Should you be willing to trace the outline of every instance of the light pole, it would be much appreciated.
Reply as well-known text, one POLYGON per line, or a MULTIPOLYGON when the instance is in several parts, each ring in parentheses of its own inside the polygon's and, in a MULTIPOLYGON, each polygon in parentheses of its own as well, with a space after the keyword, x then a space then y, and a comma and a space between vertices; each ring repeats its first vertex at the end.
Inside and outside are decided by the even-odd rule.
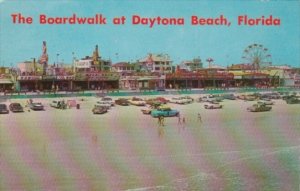
POLYGON ((76 53, 72 52, 72 72, 75 73, 75 59, 74 54, 76 53))
POLYGON ((33 65, 34 75, 36 75, 36 59, 34 58, 30 58, 34 61, 32 61, 33 65))
POLYGON ((60 54, 58 53, 56 54, 57 62, 57 67, 58 65, 58 58, 60 54))

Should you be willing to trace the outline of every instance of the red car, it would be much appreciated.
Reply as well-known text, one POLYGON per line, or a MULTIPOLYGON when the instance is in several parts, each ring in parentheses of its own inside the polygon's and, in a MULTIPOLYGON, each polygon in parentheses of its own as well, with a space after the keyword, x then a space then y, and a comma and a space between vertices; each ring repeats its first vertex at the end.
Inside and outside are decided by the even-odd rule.
POLYGON ((15 112, 24 112, 23 108, 20 103, 11 103, 9 106, 10 111, 15 112))

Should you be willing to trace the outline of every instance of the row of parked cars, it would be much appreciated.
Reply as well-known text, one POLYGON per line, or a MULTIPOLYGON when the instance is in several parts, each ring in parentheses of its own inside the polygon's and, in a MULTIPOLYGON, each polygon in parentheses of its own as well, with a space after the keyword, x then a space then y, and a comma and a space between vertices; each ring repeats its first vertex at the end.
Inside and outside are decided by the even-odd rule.
MULTIPOLYGON (((15 112, 24 112, 24 110, 23 106, 19 103, 10 103, 8 107, 7 106, 6 104, 0 104, 0 114, 7 114, 10 112, 8 111, 15 112)), ((44 106, 40 103, 36 103, 32 102, 33 103, 28 104, 28 107, 32 110, 38 111, 39 110, 44 110, 44 106)))

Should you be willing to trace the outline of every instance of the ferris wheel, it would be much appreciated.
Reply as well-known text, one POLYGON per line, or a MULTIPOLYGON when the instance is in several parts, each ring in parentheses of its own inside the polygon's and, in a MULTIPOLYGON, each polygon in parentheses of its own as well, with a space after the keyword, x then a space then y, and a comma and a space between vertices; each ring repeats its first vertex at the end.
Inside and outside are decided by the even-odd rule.
POLYGON ((250 64, 251 65, 253 70, 257 70, 265 68, 272 65, 271 56, 269 53, 268 49, 263 46, 264 45, 258 44, 254 44, 247 46, 243 53, 242 59, 244 60, 246 64, 250 64))

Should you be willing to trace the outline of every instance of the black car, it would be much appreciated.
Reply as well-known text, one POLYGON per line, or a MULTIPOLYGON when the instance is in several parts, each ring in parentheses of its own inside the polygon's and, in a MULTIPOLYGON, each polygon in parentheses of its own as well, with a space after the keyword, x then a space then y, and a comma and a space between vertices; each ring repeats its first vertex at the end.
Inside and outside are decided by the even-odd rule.
POLYGON ((10 111, 15 112, 24 112, 23 108, 20 103, 11 103, 9 106, 10 111))
POLYGON ((8 114, 9 112, 8 108, 7 108, 6 104, 0 104, 0 114, 8 114))

